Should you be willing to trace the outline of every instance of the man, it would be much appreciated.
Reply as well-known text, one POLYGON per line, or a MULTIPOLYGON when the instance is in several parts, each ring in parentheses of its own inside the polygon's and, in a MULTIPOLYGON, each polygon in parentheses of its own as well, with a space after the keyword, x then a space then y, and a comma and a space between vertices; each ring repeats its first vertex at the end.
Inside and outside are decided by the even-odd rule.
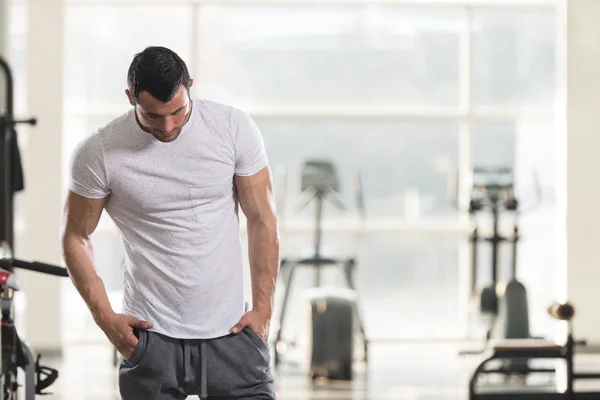
POLYGON ((62 235, 63 255, 73 283, 88 306, 96 322, 123 357, 119 372, 119 389, 123 400, 184 399, 188 395, 224 399, 275 399, 271 370, 268 333, 279 260, 279 244, 270 170, 261 134, 249 116, 233 107, 206 100, 190 100, 192 82, 185 64, 173 51, 163 47, 150 47, 135 56, 129 68, 127 96, 133 108, 83 141, 73 155, 70 188, 65 208, 62 235), (119 314, 112 309, 101 279, 95 271, 90 238, 105 208, 121 234, 125 248, 123 312, 119 314), (238 203, 247 218, 253 308, 245 313, 243 297, 243 257, 239 234, 238 203))

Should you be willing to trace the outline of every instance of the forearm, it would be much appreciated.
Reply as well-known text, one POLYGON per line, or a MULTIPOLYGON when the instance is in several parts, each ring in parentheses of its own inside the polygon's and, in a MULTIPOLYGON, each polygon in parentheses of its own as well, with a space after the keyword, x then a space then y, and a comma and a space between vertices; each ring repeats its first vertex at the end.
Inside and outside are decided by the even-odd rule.
POLYGON ((93 252, 90 240, 73 234, 64 234, 62 241, 62 245, 63 257, 71 279, 75 287, 87 305, 94 319, 98 325, 102 324, 106 318, 110 316, 113 312, 102 280, 97 273, 93 261, 93 252))
POLYGON ((265 313, 268 317, 272 316, 274 295, 277 277, 279 270, 279 238, 276 217, 272 216, 268 218, 263 218, 249 219, 247 224, 248 230, 249 258, 251 273, 252 290, 253 300, 253 309, 265 313))

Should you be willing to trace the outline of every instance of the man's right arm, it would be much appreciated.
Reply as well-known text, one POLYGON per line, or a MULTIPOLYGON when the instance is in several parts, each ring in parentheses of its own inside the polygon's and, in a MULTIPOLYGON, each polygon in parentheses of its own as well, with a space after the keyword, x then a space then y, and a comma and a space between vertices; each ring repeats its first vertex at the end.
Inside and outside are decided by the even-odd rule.
POLYGON ((88 199, 70 191, 64 209, 62 228, 61 234, 62 254, 73 283, 90 310, 97 324, 101 326, 113 312, 102 279, 98 276, 93 260, 93 252, 92 243, 90 238, 97 226, 108 198, 96 199, 88 199))
POLYGON ((98 224, 105 205, 108 200, 108 196, 100 199, 89 199, 69 191, 64 211, 61 233, 62 252, 71 280, 88 307, 96 323, 104 332, 109 340, 117 349, 120 353, 127 357, 133 353, 138 340, 133 332, 133 328, 139 328, 148 329, 152 327, 151 323, 121 314, 115 313, 110 304, 105 287, 101 278, 97 273, 93 260, 93 253, 91 236, 98 224))

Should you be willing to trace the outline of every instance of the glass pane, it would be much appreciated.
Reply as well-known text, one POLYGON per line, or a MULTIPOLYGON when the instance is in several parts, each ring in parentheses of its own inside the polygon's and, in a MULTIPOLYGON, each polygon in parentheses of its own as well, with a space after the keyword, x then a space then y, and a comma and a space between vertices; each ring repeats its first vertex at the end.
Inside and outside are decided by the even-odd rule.
POLYGON ((149 45, 160 45, 168 47, 177 52, 191 68, 192 16, 192 6, 169 4, 146 4, 80 5, 70 4, 66 6, 65 61, 65 109, 83 109, 95 106, 127 106, 128 102, 124 92, 127 83, 126 78, 129 65, 134 55, 149 45))
POLYGON ((197 74, 203 78, 200 87, 203 96, 247 106, 284 105, 316 106, 321 105, 343 106, 362 105, 410 106, 431 105, 457 106, 458 102, 459 70, 459 35, 464 21, 462 11, 451 9, 418 9, 378 5, 308 6, 295 4, 279 5, 210 5, 202 6, 199 13, 199 49, 201 64, 197 74))
POLYGON ((456 213, 447 195, 448 173, 455 168, 458 162, 458 122, 447 121, 367 118, 346 119, 342 118, 272 118, 260 117, 255 119, 264 136, 272 167, 276 170, 283 165, 287 168, 286 214, 296 217, 300 215, 310 218, 311 208, 302 214, 298 213, 301 169, 304 161, 311 158, 329 159, 337 166, 342 184, 341 201, 350 207, 354 204, 353 179, 355 172, 361 172, 368 218, 403 218, 412 220, 427 217, 453 217, 456 213))
POLYGON ((552 118, 523 117, 513 120, 477 120, 473 125, 473 159, 474 165, 489 166, 509 166, 515 168, 516 191, 523 205, 532 204, 536 201, 536 174, 539 182, 540 195, 543 207, 554 207, 556 200, 556 171, 557 166, 556 129, 552 118))
POLYGON ((516 125, 517 144, 515 159, 519 181, 517 189, 523 193, 523 201, 534 202, 535 173, 539 181, 541 201, 540 211, 552 213, 556 212, 557 175, 559 166, 557 158, 560 150, 557 146, 557 128, 552 117, 544 118, 521 118, 516 125))
POLYGON ((501 9, 493 6, 493 8, 473 8, 472 30, 473 36, 473 68, 472 87, 475 106, 521 105, 550 106, 554 104, 556 72, 556 14, 554 9, 550 7, 527 8, 521 7, 501 9))
MULTIPOLYGON (((359 306, 364 318, 367 334, 372 340, 391 339, 417 339, 422 340, 456 338, 463 334, 459 315, 461 311, 459 299, 458 246, 459 236, 451 233, 395 232, 370 233, 362 239, 356 253, 357 261, 355 275, 356 286, 359 296, 359 306)), ((283 333, 286 338, 293 339, 304 322, 303 318, 295 318, 302 310, 305 300, 303 291, 313 286, 313 271, 308 267, 298 267, 291 289, 283 333)), ((322 287, 347 287, 341 269, 327 267, 322 270, 322 287)), ((312 242, 312 234, 292 232, 286 235, 287 249, 298 249, 312 242)), ((329 234, 330 242, 338 247, 348 246, 347 237, 329 234)), ((277 296, 275 319, 279 319, 284 286, 279 286, 277 296)), ((289 250, 282 255, 293 259, 299 256, 298 252, 289 250)), ((328 256, 345 257, 354 256, 327 253, 328 256)))
POLYGON ((473 125, 473 152, 472 157, 474 166, 487 167, 501 167, 505 166, 514 168, 515 148, 515 125, 513 121, 476 121, 473 125))
POLYGON ((459 322, 458 271, 458 237, 452 234, 408 232, 404 233, 383 233, 371 235, 365 239, 358 256, 357 285, 362 297, 367 329, 371 336, 379 337, 422 338, 426 339, 457 337, 462 334, 459 322), (402 319, 390 325, 390 316, 398 315, 399 306, 402 310, 402 319), (420 321, 417 325, 400 321, 420 321), (445 326, 441 331, 438 326, 445 326), (418 307, 410 307, 417 303, 418 307))

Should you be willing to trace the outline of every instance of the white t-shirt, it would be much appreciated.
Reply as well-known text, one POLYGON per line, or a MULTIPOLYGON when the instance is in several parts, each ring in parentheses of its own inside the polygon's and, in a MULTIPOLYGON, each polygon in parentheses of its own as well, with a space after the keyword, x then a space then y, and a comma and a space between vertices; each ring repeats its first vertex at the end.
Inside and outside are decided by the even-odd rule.
POLYGON ((233 175, 246 176, 252 175, 269 165, 261 134, 251 118, 245 113, 233 107, 206 100, 195 100, 190 118, 177 139, 169 143, 160 142, 138 126, 133 108, 78 144, 72 159, 70 190, 89 199, 103 198, 110 194, 106 209, 122 236, 126 256, 124 273, 123 313, 153 323, 153 331, 176 338, 212 338, 226 335, 244 313, 242 248, 239 231, 238 206, 233 175))

